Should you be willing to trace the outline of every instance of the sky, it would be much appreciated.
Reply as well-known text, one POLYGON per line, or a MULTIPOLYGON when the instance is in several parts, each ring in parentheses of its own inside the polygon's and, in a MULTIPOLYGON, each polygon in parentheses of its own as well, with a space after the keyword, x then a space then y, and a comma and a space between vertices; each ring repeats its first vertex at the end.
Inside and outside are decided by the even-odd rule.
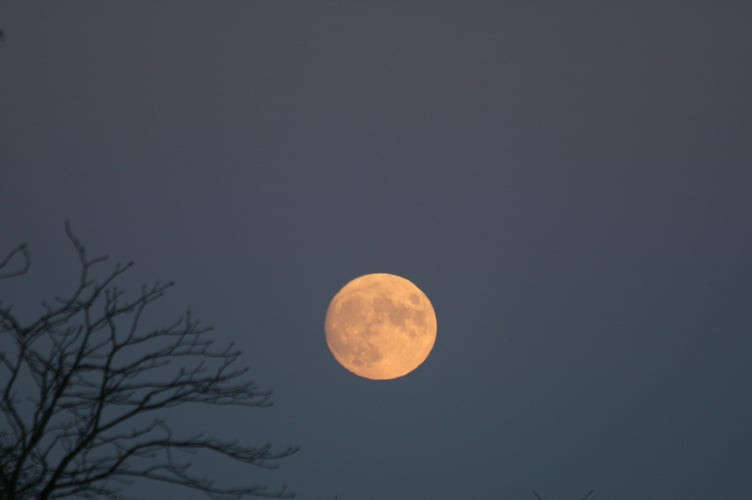
MULTIPOLYGON (((0 2, 0 217, 0 253, 28 241, 34 262, 30 275, 0 286, 0 296, 23 310, 75 284, 77 261, 62 227, 67 218, 93 254, 108 253, 114 261, 135 260, 132 283, 175 280, 176 287, 155 308, 156 319, 172 319, 187 305, 225 341, 237 343, 258 385, 274 390, 274 407, 266 409, 190 408, 180 414, 181 425, 250 442, 299 445, 302 450, 269 473, 197 458, 204 470, 228 481, 242 477, 274 486, 284 483, 303 500, 533 499, 533 488, 546 500, 577 499, 595 488, 590 500, 727 500, 749 498, 752 457, 752 313, 752 29, 752 4, 745 2, 445 1, 358 2, 222 1, 40 2, 0 2), (337 364, 326 346, 323 324, 328 303, 345 282, 372 271, 399 274, 416 283, 433 302, 439 326, 435 347, 425 363, 406 377, 386 382, 360 379, 337 364)), ((134 498, 178 494, 164 486, 144 483, 130 488, 134 498)), ((204 498, 183 490, 180 499, 204 498)))

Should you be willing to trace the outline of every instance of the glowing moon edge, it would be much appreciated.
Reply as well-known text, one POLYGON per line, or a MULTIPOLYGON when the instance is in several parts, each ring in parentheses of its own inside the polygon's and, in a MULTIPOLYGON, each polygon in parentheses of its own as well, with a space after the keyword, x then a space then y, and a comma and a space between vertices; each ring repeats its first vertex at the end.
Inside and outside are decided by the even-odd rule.
POLYGON ((433 305, 424 292, 408 279, 394 274, 384 273, 372 273, 355 278, 343 286, 332 299, 326 312, 325 327, 327 345, 335 358, 344 368, 358 376, 373 380, 389 380, 405 376, 423 364, 430 354, 435 344, 437 333, 437 320, 433 305))

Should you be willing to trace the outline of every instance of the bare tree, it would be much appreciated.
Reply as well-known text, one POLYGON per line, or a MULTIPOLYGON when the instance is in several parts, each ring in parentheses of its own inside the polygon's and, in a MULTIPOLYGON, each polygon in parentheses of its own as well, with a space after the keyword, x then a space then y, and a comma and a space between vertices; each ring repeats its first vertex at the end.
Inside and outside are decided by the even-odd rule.
MULTIPOLYGON (((130 298, 117 284, 133 263, 113 265, 98 281, 93 273, 107 257, 90 258, 83 245, 66 222, 65 229, 79 259, 80 276, 71 294, 43 303, 43 314, 26 324, 6 304, 0 303, 0 500, 72 497, 122 498, 123 487, 140 478, 196 489, 213 498, 272 497, 295 497, 283 487, 275 490, 253 485, 225 486, 196 472, 189 456, 198 452, 212 453, 231 460, 264 468, 277 468, 278 461, 298 451, 294 446, 274 452, 269 444, 251 446, 201 433, 183 435, 175 430, 164 410, 191 404, 256 407, 270 406, 270 392, 259 389, 238 364, 241 352, 231 345, 217 348, 209 337, 211 329, 194 320, 189 310, 172 323, 158 328, 144 328, 144 313, 173 283, 146 285, 130 298)), ((0 262, 0 278, 19 277, 28 271, 31 263, 28 248, 21 244, 0 262)))

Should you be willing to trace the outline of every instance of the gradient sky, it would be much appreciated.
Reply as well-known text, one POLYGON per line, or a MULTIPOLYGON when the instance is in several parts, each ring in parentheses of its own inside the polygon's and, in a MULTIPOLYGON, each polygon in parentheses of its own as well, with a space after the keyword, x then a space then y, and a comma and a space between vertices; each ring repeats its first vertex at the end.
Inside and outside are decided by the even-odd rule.
MULTIPOLYGON (((66 217, 93 252, 136 262, 131 282, 176 279, 177 287, 156 307, 154 319, 172 319, 187 304, 225 340, 238 343, 257 383, 276 392, 273 409, 189 409, 179 415, 188 429, 216 431, 251 442, 300 445, 303 450, 270 474, 209 460, 204 469, 226 479, 253 477, 271 485, 286 484, 303 499, 380 500, 531 499, 534 488, 547 500, 575 500, 594 487, 593 500, 714 500, 750 498, 752 459, 752 74, 752 3, 740 1, 699 2, 415 1, 386 2, 164 1, 0 2, 0 180, 0 254, 24 240, 30 243, 35 267, 26 279, 2 283, 0 293, 30 306, 73 285, 77 260, 62 231, 66 217), (323 321, 329 300, 348 280, 371 271, 401 274, 419 285, 435 305, 439 328, 436 346, 425 364, 404 379, 379 383, 355 377, 337 364, 324 343, 323 321)), ((153 498, 175 491, 146 483, 130 490, 134 497, 153 498)), ((171 498, 204 498, 181 490, 171 498)))

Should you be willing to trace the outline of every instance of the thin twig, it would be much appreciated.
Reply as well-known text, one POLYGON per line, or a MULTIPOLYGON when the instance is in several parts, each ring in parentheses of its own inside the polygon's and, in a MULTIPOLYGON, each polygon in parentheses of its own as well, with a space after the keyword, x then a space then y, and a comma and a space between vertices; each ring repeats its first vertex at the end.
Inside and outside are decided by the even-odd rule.
MULTIPOLYGON (((242 353, 231 345, 216 346, 211 329, 193 318, 189 309, 174 322, 154 328, 144 325, 144 312, 171 287, 172 283, 143 286, 138 294, 129 296, 117 283, 133 264, 116 265, 98 281, 93 278, 92 267, 106 261, 107 257, 89 258, 84 246, 66 221, 65 231, 77 254, 81 272, 72 294, 46 303, 43 314, 26 326, 12 314, 9 307, 0 308, 0 331, 12 340, 0 344, 0 420, 8 424, 0 435, 0 492, 12 492, 12 498, 48 498, 70 496, 120 498, 118 486, 133 479, 157 481, 199 490, 212 497, 237 498, 248 496, 287 498, 295 496, 284 487, 274 490, 258 485, 225 486, 193 471, 189 456, 200 451, 264 469, 275 469, 280 461, 298 451, 294 446, 275 450, 268 444, 254 445, 204 434, 183 436, 174 432, 161 410, 191 404, 246 407, 269 407, 271 392, 260 388, 247 375, 247 368, 239 365, 242 353), (21 374, 27 374, 35 389, 18 387, 21 374)), ((0 262, 0 269, 20 253, 26 258, 23 269, 2 276, 23 274, 29 267, 28 249, 22 244, 0 262)))
POLYGON ((0 280, 25 274, 30 268, 31 262, 30 253, 27 244, 24 243, 13 249, 10 252, 0 263, 0 271, 12 260, 15 255, 21 254, 23 257, 23 264, 20 270, 13 271, 8 271, 0 274, 0 280))

